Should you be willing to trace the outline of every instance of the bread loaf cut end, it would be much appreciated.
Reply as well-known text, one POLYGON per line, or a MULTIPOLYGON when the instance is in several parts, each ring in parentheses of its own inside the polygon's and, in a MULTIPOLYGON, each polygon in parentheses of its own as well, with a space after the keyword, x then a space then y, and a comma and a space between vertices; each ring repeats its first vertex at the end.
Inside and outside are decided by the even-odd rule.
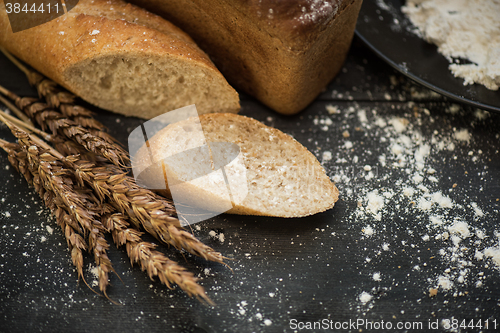
POLYGON ((196 104, 200 113, 225 112, 239 112, 238 94, 220 77, 214 75, 213 70, 194 65, 182 59, 170 58, 161 56, 128 53, 114 54, 98 56, 78 62, 67 68, 64 74, 66 85, 90 103, 105 109, 115 111, 128 116, 137 116, 143 118, 152 118, 167 111, 176 109, 187 105, 196 104))

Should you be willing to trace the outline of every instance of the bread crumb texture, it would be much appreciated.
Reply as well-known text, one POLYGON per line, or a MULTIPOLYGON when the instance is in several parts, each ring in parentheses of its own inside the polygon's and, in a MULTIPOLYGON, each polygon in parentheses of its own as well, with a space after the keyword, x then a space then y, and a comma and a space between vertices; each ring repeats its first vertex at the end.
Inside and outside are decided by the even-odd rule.
MULTIPOLYGON (((266 126, 251 118, 229 114, 205 115, 200 117, 204 132, 208 142, 221 142, 226 141, 236 143, 241 149, 247 171, 248 194, 243 204, 260 215, 270 215, 288 217, 304 216, 327 210, 332 207, 338 198, 338 191, 332 183, 317 159, 304 146, 288 135, 276 129, 266 126)), ((246 209, 235 207, 234 213, 243 213, 246 209)))

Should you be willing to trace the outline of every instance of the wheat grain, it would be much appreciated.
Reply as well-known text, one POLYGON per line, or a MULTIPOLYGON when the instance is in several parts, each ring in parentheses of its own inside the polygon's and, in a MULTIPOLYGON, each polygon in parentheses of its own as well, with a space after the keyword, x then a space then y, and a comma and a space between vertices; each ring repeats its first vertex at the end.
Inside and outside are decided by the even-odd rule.
POLYGON ((127 253, 130 259, 132 265, 137 262, 143 271, 147 271, 148 276, 153 280, 154 276, 158 276, 161 282, 170 287, 170 283, 175 283, 190 296, 200 297, 210 304, 213 304, 206 294, 203 288, 198 284, 196 279, 191 272, 180 266, 175 262, 166 257, 163 253, 155 250, 156 245, 148 242, 144 242, 141 238, 142 233, 135 229, 131 229, 124 215, 120 213, 116 213, 103 216, 103 224, 112 235, 114 241, 117 246, 126 245, 127 253))
POLYGON ((70 119, 65 117, 62 113, 58 112, 45 103, 40 102, 37 98, 24 97, 22 98, 0 86, 0 91, 5 95, 14 101, 18 108, 22 110, 28 117, 34 121, 45 131, 49 128, 54 136, 58 135, 74 141, 79 144, 87 150, 92 152, 105 158, 112 163, 119 166, 124 166, 128 165, 129 161, 128 153, 120 146, 108 135, 103 132, 92 129, 84 128, 70 119))
POLYGON ((82 251, 86 251, 86 245, 84 239, 78 232, 80 228, 66 211, 62 208, 61 201, 57 201, 54 194, 44 188, 41 183, 36 167, 30 171, 27 155, 21 148, 19 144, 11 143, 4 140, 0 140, 0 147, 7 152, 9 161, 14 168, 23 176, 30 186, 34 186, 35 190, 43 201, 46 207, 49 208, 63 232, 67 241, 67 244, 70 251, 73 263, 77 270, 78 275, 88 286, 83 274, 83 256, 82 251))
POLYGON ((63 208, 84 230, 84 234, 88 233, 89 250, 93 252, 98 272, 99 288, 106 296, 106 289, 109 283, 108 278, 109 272, 113 271, 112 265, 107 255, 107 251, 109 247, 103 235, 104 228, 98 219, 99 212, 103 210, 99 208, 98 201, 88 190, 81 189, 76 187, 72 178, 71 179, 72 172, 64 167, 59 158, 50 153, 46 152, 32 139, 30 135, 0 116, 0 117, 7 125, 18 140, 21 150, 25 152, 29 168, 32 174, 37 176, 33 182, 38 192, 42 191, 41 186, 43 186, 44 190, 54 194, 54 199, 58 200, 58 206, 63 208))
POLYGON ((145 230, 156 238, 175 247, 179 250, 183 249, 190 253, 215 262, 223 263, 224 257, 219 253, 201 242, 191 234, 182 229, 179 221, 175 216, 175 209, 172 204, 153 192, 138 186, 132 178, 123 173, 119 173, 106 167, 99 167, 94 163, 82 160, 79 156, 69 156, 65 158, 71 169, 75 170, 75 176, 81 186, 87 184, 94 189, 97 196, 102 202, 107 198, 118 211, 128 216, 137 227, 142 226, 145 230))

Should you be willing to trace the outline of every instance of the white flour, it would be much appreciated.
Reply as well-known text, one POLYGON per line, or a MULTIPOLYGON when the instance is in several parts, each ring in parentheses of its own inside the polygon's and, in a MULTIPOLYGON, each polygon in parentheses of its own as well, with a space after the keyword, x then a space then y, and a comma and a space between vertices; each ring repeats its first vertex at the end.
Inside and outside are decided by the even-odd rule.
POLYGON ((407 0, 406 6, 402 6, 402 11, 406 14, 414 25, 418 27, 420 33, 427 41, 436 44, 440 53, 447 57, 452 64, 448 66, 455 76, 464 79, 464 85, 479 83, 485 85, 488 89, 497 90, 500 85, 500 1, 496 0, 407 0), (459 64, 453 59, 467 59, 473 64, 459 64))
MULTIPOLYGON (((443 157, 453 161, 468 159, 476 165, 464 171, 465 175, 478 171, 487 176, 488 172, 480 162, 486 158, 498 158, 490 155, 486 156, 482 150, 476 148, 474 134, 467 129, 444 125, 441 131, 428 132, 422 118, 428 118, 428 123, 444 120, 409 101, 406 108, 412 112, 385 115, 380 115, 378 110, 358 106, 346 109, 336 108, 337 122, 343 129, 348 120, 353 118, 359 120, 357 132, 365 132, 361 138, 348 137, 337 151, 332 150, 332 160, 322 160, 326 169, 336 164, 334 179, 343 195, 343 200, 355 202, 355 207, 345 222, 352 228, 360 228, 360 241, 368 245, 364 266, 373 281, 380 282, 380 288, 390 289, 404 282, 393 280, 394 271, 382 268, 374 263, 392 259, 391 255, 403 247, 418 253, 410 258, 412 271, 427 275, 422 281, 422 293, 428 297, 444 294, 455 297, 464 296, 473 288, 484 288, 484 280, 496 277, 500 268, 500 232, 485 231, 484 224, 499 213, 491 206, 484 206, 484 202, 475 202, 467 189, 444 177, 443 157), (376 141, 382 148, 376 151, 365 150, 365 155, 352 156, 355 150, 364 141, 376 141), (387 231, 396 227, 401 230, 407 229, 407 235, 393 235, 387 231), (349 174, 349 168, 338 167, 351 163, 357 166, 355 174, 349 174), (432 254, 426 259, 419 254, 432 254), (450 188, 443 187, 446 182, 450 188)), ((361 311, 369 311, 364 307, 377 301, 376 290, 364 291, 357 295, 361 311)), ((464 111, 459 105, 453 104, 446 111, 451 117, 464 111)), ((475 111, 476 122, 482 122, 487 113, 475 111)), ((470 183, 471 188, 483 186, 476 183, 470 183)), ((317 126, 321 127, 321 119, 318 119, 317 126)), ((463 177, 457 176, 457 183, 463 177)))

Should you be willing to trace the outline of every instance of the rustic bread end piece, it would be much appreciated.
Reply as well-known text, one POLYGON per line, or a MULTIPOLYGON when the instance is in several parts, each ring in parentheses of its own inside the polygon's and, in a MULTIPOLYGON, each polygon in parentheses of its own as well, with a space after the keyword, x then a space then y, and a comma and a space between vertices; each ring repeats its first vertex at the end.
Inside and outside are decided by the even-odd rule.
POLYGON ((6 12, 0 10, 0 45, 36 69, 92 104, 124 115, 150 118, 187 105, 196 104, 200 113, 221 112, 239 112, 239 95, 227 82, 208 57, 192 40, 188 35, 167 21, 142 9, 118 0, 80 0, 77 6, 63 16, 28 30, 12 33, 6 12))
MULTIPOLYGON (((332 208, 338 199, 339 192, 313 154, 290 136, 250 118, 232 114, 219 114, 200 115, 199 119, 204 132, 196 131, 197 118, 192 118, 170 125, 159 132, 148 142, 150 151, 144 146, 135 156, 136 161, 147 160, 152 152, 152 160, 158 162, 148 171, 146 176, 155 174, 152 169, 157 169, 158 175, 163 175, 161 161, 168 157, 193 148, 206 140, 211 149, 212 159, 215 153, 215 143, 227 142, 236 144, 240 150, 238 157, 240 163, 234 163, 224 169, 232 192, 228 213, 285 217, 300 217, 314 214, 332 208), (232 179, 246 179, 246 182, 231 182, 232 179)), ((184 197, 193 205, 198 205, 203 208, 217 210, 227 205, 228 197, 224 195, 224 180, 207 177, 188 184, 183 184, 184 197)), ((184 168, 176 169, 163 166, 165 174, 169 174, 168 184, 182 184, 190 174, 203 174, 202 157, 197 160, 183 161, 184 168), (172 175, 176 178, 173 182, 172 175)), ((150 177, 151 182, 147 185, 154 187, 154 183, 162 182, 158 176, 156 180, 150 177)), ((230 151, 218 151, 222 155, 232 155, 230 151)))

